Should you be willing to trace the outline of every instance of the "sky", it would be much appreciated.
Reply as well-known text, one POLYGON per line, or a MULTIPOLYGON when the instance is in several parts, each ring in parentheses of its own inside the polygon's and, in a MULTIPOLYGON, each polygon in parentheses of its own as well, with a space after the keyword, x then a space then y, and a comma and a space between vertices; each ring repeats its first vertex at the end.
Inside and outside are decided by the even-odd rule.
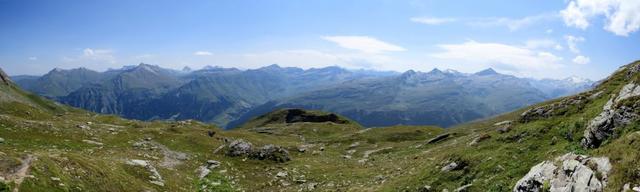
POLYGON ((560 79, 571 76, 585 77, 594 80, 604 78, 621 66, 640 59, 640 0, 467 0, 463 1, 443 0, 319 0, 296 1, 274 0, 208 0, 198 1, 162 0, 112 0, 108 1, 86 0, 0 0, 0 66, 10 75, 42 75, 55 68, 67 69, 81 67, 102 71, 143 62, 169 68, 180 69, 186 66, 196 70, 208 65, 249 69, 275 64, 282 66, 308 68, 336 66, 352 69, 390 70, 401 72, 408 70, 429 71, 434 68, 455 70, 470 73, 491 67, 499 72, 524 77, 560 79))

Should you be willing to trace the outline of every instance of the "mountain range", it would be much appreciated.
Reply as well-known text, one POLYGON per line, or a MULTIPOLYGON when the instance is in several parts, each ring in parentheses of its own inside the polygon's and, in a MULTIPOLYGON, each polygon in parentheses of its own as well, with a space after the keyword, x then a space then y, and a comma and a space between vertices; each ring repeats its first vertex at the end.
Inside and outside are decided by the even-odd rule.
POLYGON ((124 117, 143 120, 154 120, 158 119, 179 120, 193 119, 231 128, 238 126, 256 116, 281 108, 295 107, 328 111, 339 113, 368 127, 398 125, 435 125, 446 127, 499 114, 546 100, 568 95, 590 89, 593 81, 575 78, 559 80, 546 79, 542 80, 523 78, 498 73, 491 68, 471 74, 448 70, 443 71, 436 69, 426 73, 411 70, 403 73, 360 70, 349 70, 338 67, 315 68, 305 69, 272 65, 256 69, 242 70, 234 68, 208 67, 198 70, 174 70, 143 63, 136 66, 131 66, 99 72, 84 68, 65 70, 57 68, 42 76, 18 76, 12 77, 17 84, 27 90, 62 103, 100 113, 120 115, 124 117))
MULTIPOLYGON (((639 166, 640 152, 640 84, 640 60, 622 67, 589 91, 539 103, 500 115, 446 128, 430 126, 393 126, 378 128, 364 128, 358 122, 337 113, 299 109, 279 109, 258 116, 231 130, 223 130, 213 125, 190 120, 184 121, 141 121, 94 113, 60 104, 23 90, 0 70, 0 191, 213 191, 220 192, 243 191, 505 191, 521 192, 542 191, 632 191, 640 188, 639 166)), ((397 76, 410 84, 425 81, 419 71, 397 76)), ((473 75, 488 78, 497 74, 489 70, 473 75)))

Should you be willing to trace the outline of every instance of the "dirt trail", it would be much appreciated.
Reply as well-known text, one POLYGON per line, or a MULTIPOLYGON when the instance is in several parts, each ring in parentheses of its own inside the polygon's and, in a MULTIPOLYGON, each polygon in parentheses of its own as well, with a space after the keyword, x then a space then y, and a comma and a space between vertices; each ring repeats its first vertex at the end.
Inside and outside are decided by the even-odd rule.
POLYGON ((14 182, 15 183, 15 187, 12 192, 18 192, 21 184, 23 181, 28 175, 29 170, 31 165, 31 163, 34 159, 32 155, 28 155, 23 159, 21 160, 21 164, 15 172, 7 177, 7 179, 14 182))

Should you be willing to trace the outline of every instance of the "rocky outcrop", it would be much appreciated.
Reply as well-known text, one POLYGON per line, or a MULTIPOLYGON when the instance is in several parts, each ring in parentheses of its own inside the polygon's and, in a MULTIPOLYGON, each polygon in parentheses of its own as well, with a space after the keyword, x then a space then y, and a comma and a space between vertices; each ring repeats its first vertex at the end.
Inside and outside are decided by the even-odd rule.
POLYGON ((7 85, 11 85, 12 82, 8 75, 1 69, 0 70, 0 79, 1 83, 3 83, 7 85))
POLYGON ((444 140, 448 138, 452 134, 448 133, 446 133, 438 135, 433 138, 428 140, 427 143, 428 144, 436 143, 444 140))
POLYGON ((270 144, 262 147, 256 151, 252 153, 250 157, 261 160, 271 160, 277 162, 286 162, 290 160, 289 153, 287 150, 281 147, 270 144))
POLYGON ((513 189, 514 192, 539 192, 543 191, 558 192, 572 191, 599 192, 603 191, 608 181, 608 175, 612 168, 608 158, 604 157, 590 157, 569 153, 555 159, 555 161, 545 161, 531 168, 529 172, 521 179, 517 182, 513 189))
POLYGON ((156 185, 161 186, 165 186, 164 181, 162 177, 155 167, 148 161, 144 160, 143 160, 134 159, 127 162, 128 165, 142 167, 146 169, 149 173, 150 174, 149 178, 149 182, 156 185))
POLYGON ((239 139, 237 140, 232 141, 226 154, 231 157, 242 156, 248 156, 249 158, 261 160, 269 160, 282 163, 285 162, 290 161, 289 151, 277 145, 269 144, 254 150, 252 143, 239 139))
POLYGON ((536 120, 545 119, 553 116, 562 115, 566 113, 569 107, 579 105, 584 105, 588 99, 588 98, 582 95, 576 95, 578 96, 569 97, 562 100, 561 101, 546 105, 530 109, 522 113, 519 120, 520 122, 525 123, 530 122, 536 120))
POLYGON ((604 105, 601 113, 590 121, 584 133, 584 137, 581 142, 584 148, 598 148, 602 142, 614 134, 615 130, 628 124, 640 117, 634 110, 640 108, 639 103, 625 103, 625 101, 633 97, 640 96, 640 85, 636 84, 632 82, 624 86, 620 91, 617 97, 614 96, 604 105))

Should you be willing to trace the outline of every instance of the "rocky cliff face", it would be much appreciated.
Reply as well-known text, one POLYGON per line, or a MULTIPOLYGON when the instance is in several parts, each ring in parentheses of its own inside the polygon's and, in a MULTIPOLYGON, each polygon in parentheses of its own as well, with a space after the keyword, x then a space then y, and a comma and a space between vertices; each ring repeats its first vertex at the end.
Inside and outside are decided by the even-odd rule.
POLYGON ((612 95, 608 102, 605 104, 601 113, 589 122, 589 124, 584 133, 584 137, 582 141, 582 145, 587 148, 597 148, 602 142, 613 134, 615 130, 627 125, 640 117, 636 112, 640 107, 640 103, 637 101, 630 101, 629 99, 640 95, 640 85, 631 82, 623 87, 617 95, 612 95))
POLYGON ((10 85, 12 82, 7 74, 1 69, 0 70, 0 79, 2 82, 3 83, 7 85, 10 85))

